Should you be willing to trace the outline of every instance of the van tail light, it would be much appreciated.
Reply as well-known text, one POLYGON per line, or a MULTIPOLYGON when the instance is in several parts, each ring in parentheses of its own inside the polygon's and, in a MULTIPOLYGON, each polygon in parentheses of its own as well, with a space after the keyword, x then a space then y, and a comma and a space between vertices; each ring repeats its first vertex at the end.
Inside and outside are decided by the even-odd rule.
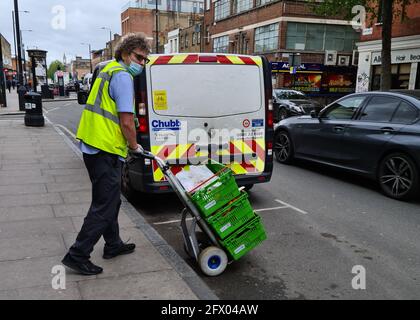
POLYGON ((273 112, 272 110, 270 111, 271 110, 267 111, 267 124, 269 128, 273 128, 273 123, 274 125, 273 118, 273 112))
POLYGON ((138 120, 139 124, 138 129, 137 129, 139 133, 148 133, 148 123, 147 108, 145 104, 144 103, 140 103, 139 105, 138 112, 138 120))

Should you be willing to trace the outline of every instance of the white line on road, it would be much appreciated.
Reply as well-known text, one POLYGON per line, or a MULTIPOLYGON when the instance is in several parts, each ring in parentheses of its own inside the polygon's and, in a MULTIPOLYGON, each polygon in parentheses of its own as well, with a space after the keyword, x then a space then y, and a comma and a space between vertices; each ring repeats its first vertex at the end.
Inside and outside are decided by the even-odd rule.
POLYGON ((271 211, 275 210, 280 209, 288 208, 288 206, 278 206, 280 207, 266 208, 253 210, 256 212, 271 211))
POLYGON ((48 112, 46 113, 54 111, 58 109, 60 109, 60 107, 58 107, 48 110, 48 112))
POLYGON ((308 214, 307 212, 302 210, 287 203, 277 199, 275 199, 275 201, 288 207, 292 209, 294 209, 294 210, 306 215, 308 214))
POLYGON ((67 132, 74 140, 76 140, 76 136, 68 129, 62 125, 58 124, 55 124, 55 126, 60 128, 67 132))
MULTIPOLYGON (((170 221, 162 222, 154 223, 154 225, 162 225, 167 224, 178 223, 182 221, 180 220, 172 220, 170 221)), ((193 218, 188 218, 185 220, 189 221, 194 219, 193 218)))

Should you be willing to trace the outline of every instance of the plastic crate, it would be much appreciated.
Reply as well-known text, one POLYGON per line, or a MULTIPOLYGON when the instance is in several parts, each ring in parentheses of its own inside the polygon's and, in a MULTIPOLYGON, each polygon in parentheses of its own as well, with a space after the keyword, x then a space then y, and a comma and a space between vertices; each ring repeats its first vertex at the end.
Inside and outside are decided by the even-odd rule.
POLYGON ((201 212, 204 217, 208 217, 209 216, 240 195, 240 193, 234 177, 231 170, 225 166, 214 162, 207 164, 207 167, 218 176, 218 179, 210 184, 198 190, 191 195, 191 198, 193 202, 201 212))
POLYGON ((267 238, 264 228, 261 222, 261 218, 256 214, 255 218, 248 222, 247 224, 240 228, 228 238, 220 242, 225 248, 231 257, 235 260, 239 259, 258 245, 267 238))
POLYGON ((207 219, 207 222, 220 238, 221 239, 225 239, 229 235, 245 224, 250 220, 255 217, 253 210, 250 203, 248 199, 248 195, 246 192, 242 192, 242 194, 237 198, 233 200, 207 219))

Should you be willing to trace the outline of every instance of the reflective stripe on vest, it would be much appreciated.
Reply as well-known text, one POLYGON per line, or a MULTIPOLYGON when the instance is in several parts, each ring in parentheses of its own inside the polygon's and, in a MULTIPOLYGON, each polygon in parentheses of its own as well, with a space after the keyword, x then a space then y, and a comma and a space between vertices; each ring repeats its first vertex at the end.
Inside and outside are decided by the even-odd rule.
POLYGON ((127 155, 127 142, 121 131, 119 117, 116 104, 109 94, 109 87, 111 79, 114 73, 127 70, 115 60, 106 65, 97 77, 94 83, 86 105, 81 118, 77 134, 77 138, 81 140, 85 143, 91 146, 109 153, 116 154, 126 158, 127 155))

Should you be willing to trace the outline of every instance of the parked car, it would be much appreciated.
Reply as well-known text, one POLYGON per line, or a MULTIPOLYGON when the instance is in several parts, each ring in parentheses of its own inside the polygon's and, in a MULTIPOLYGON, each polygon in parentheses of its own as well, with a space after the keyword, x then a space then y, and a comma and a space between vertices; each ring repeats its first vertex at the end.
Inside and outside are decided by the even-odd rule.
POLYGON ((69 92, 75 92, 76 90, 75 86, 75 82, 73 81, 69 82, 69 83, 65 85, 65 90, 69 92))
POLYGON ((317 114, 324 107, 316 101, 310 99, 303 93, 299 91, 286 89, 274 89, 273 92, 274 122, 278 122, 291 116, 295 116, 307 114, 309 115, 311 111, 315 111, 317 114))
POLYGON ((352 94, 340 99, 326 107, 317 115, 294 117, 281 121, 275 129, 274 146, 275 157, 281 163, 291 163, 294 158, 301 158, 349 170, 376 179, 381 188, 386 195, 395 199, 408 199, 419 195, 420 141, 420 98, 407 94, 384 92, 370 92, 368 93, 352 94))

